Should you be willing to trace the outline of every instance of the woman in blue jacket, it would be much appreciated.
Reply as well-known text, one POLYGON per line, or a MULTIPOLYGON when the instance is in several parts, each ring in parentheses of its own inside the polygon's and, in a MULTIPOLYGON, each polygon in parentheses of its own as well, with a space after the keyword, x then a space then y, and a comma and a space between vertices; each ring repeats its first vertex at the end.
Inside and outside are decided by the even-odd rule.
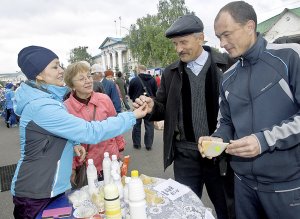
POLYGON ((88 122, 80 118, 75 117, 67 112, 62 100, 68 88, 64 86, 63 75, 63 70, 60 66, 58 56, 49 49, 37 46, 29 46, 21 50, 18 55, 18 65, 29 80, 21 84, 20 88, 16 91, 14 108, 17 115, 21 115, 20 122, 20 135, 21 157, 19 161, 12 181, 11 190, 15 206, 14 211, 15 218, 20 218, 25 219, 34 218, 48 203, 67 190, 71 188, 70 179, 72 168, 73 150, 78 153, 83 151, 81 146, 75 146, 79 143, 94 144, 99 142, 119 135, 131 128, 135 123, 137 118, 145 117, 146 111, 146 106, 140 108, 132 112, 124 112, 115 117, 111 117, 106 120, 88 122))

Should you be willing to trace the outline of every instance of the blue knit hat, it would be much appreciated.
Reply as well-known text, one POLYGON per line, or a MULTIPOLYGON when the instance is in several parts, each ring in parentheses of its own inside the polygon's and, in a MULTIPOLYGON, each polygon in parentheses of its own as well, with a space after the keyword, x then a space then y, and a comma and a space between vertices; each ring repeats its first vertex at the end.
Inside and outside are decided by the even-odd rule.
POLYGON ((18 65, 29 80, 35 80, 37 75, 38 75, 46 68, 48 64, 56 58, 58 58, 58 57, 55 53, 48 49, 43 47, 37 46, 29 46, 24 48, 19 52, 18 57, 18 65))

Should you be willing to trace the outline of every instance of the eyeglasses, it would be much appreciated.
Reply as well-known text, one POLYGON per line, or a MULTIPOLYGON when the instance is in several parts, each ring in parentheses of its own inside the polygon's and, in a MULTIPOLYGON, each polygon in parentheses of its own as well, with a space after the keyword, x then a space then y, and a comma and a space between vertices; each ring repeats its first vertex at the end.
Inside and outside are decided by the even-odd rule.
POLYGON ((92 80, 93 78, 94 77, 90 74, 89 74, 85 77, 81 77, 78 79, 73 79, 73 81, 78 81, 82 83, 86 83, 88 80, 92 80))

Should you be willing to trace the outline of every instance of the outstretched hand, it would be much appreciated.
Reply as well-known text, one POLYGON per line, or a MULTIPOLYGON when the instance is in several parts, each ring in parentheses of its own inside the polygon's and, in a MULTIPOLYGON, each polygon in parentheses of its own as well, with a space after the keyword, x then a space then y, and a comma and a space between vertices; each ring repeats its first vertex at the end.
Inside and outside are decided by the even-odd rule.
POLYGON ((142 118, 146 116, 148 112, 148 107, 147 103, 145 103, 143 104, 137 108, 135 108, 135 110, 133 112, 136 118, 137 119, 138 119, 142 118))
POLYGON ((151 113, 153 109, 154 103, 153 99, 149 97, 142 95, 134 100, 136 101, 132 103, 134 104, 133 105, 134 109, 136 109, 143 105, 145 102, 148 106, 147 109, 147 113, 151 113))

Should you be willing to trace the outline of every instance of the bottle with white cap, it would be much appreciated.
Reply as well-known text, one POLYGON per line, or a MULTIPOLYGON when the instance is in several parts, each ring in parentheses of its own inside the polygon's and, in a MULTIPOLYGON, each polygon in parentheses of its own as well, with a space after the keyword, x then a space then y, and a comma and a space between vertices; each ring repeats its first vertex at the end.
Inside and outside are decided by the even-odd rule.
POLYGON ((104 186, 104 197, 105 213, 106 219, 120 219, 122 218, 121 207, 118 190, 117 186, 113 183, 110 183, 104 186))
POLYGON ((125 177, 125 185, 123 191, 124 189, 124 202, 128 204, 129 203, 128 192, 129 194, 128 189, 128 185, 131 179, 131 177, 125 177))
POLYGON ((97 171, 97 170, 94 164, 93 159, 88 159, 87 175, 88 183, 88 187, 90 195, 91 195, 97 191, 98 176, 97 171))
POLYGON ((130 214, 130 218, 133 219, 147 219, 145 193, 142 181, 139 177, 138 171, 137 170, 133 170, 132 172, 131 170, 131 179, 128 185, 128 190, 130 214))
POLYGON ((110 183, 111 173, 111 163, 112 163, 108 152, 105 152, 104 154, 104 158, 102 163, 103 171, 104 181, 104 185, 106 185, 110 183))
POLYGON ((113 177, 114 183, 117 187, 119 192, 119 197, 121 201, 124 195, 123 186, 121 180, 120 175, 116 174, 113 174, 113 177))

